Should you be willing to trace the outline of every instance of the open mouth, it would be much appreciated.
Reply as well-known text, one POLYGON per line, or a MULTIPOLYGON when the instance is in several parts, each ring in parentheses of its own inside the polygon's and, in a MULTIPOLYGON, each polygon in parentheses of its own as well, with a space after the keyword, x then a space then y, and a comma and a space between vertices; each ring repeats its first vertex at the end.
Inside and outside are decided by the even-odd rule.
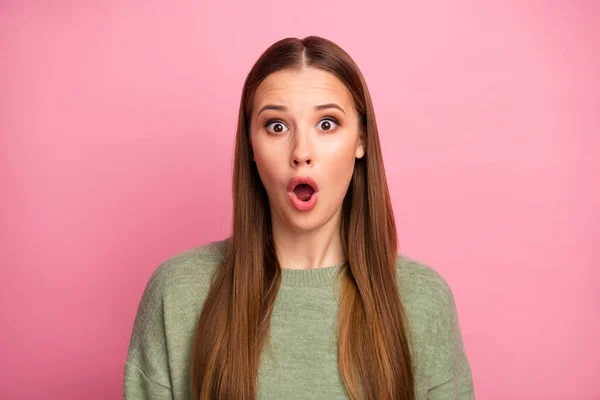
POLYGON ((296 186, 293 191, 296 195, 301 201, 309 201, 312 196, 314 192, 314 189, 310 185, 303 183, 296 186))
POLYGON ((310 211, 316 204, 319 192, 318 186, 315 180, 309 177, 294 177, 289 181, 287 189, 293 206, 301 211, 310 211))

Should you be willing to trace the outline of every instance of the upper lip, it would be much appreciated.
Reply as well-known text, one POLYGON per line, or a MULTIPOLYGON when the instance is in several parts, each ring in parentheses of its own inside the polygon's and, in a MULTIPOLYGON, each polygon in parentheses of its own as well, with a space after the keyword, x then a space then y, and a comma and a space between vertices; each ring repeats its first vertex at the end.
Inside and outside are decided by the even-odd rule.
POLYGON ((309 177, 305 176, 297 176, 292 178, 289 182, 287 187, 288 191, 288 192, 292 192, 297 185, 302 184, 306 184, 311 186, 316 193, 318 191, 318 187, 317 182, 313 179, 309 177))

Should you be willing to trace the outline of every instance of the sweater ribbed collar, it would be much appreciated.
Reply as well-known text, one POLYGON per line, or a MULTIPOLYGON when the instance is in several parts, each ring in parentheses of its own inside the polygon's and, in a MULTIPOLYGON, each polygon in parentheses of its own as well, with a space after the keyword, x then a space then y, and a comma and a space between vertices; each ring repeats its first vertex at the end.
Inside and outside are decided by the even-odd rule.
POLYGON ((345 263, 338 263, 340 264, 330 266, 306 270, 302 269, 302 270, 286 268, 281 269, 282 273, 281 286, 296 287, 314 287, 333 286, 337 274, 344 264, 345 263))

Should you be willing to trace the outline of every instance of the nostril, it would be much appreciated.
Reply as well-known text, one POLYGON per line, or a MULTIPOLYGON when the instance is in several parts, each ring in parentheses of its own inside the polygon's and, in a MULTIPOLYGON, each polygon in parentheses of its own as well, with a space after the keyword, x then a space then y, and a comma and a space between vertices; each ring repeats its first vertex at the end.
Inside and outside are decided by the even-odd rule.
MULTIPOLYGON (((303 163, 301 162, 303 161, 296 160, 293 161, 296 166, 303 163)), ((311 165, 312 163, 313 162, 309 159, 307 159, 307 160, 303 162, 307 164, 307 165, 311 165)))

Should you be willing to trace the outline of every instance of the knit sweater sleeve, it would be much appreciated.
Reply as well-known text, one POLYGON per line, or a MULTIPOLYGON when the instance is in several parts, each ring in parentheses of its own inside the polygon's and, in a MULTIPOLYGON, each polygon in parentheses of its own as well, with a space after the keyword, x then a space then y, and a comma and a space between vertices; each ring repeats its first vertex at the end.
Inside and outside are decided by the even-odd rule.
POLYGON ((164 311, 163 302, 164 290, 168 276, 168 262, 164 262, 152 274, 145 288, 138 306, 128 348, 128 352, 124 367, 124 377, 123 386, 125 399, 173 399, 169 370, 168 351, 164 321, 164 311))
POLYGON ((430 378, 427 400, 471 400, 475 398, 471 369, 465 353, 456 306, 453 294, 446 281, 442 279, 440 288, 442 301, 440 302, 438 321, 433 333, 433 352, 428 370, 430 378))

